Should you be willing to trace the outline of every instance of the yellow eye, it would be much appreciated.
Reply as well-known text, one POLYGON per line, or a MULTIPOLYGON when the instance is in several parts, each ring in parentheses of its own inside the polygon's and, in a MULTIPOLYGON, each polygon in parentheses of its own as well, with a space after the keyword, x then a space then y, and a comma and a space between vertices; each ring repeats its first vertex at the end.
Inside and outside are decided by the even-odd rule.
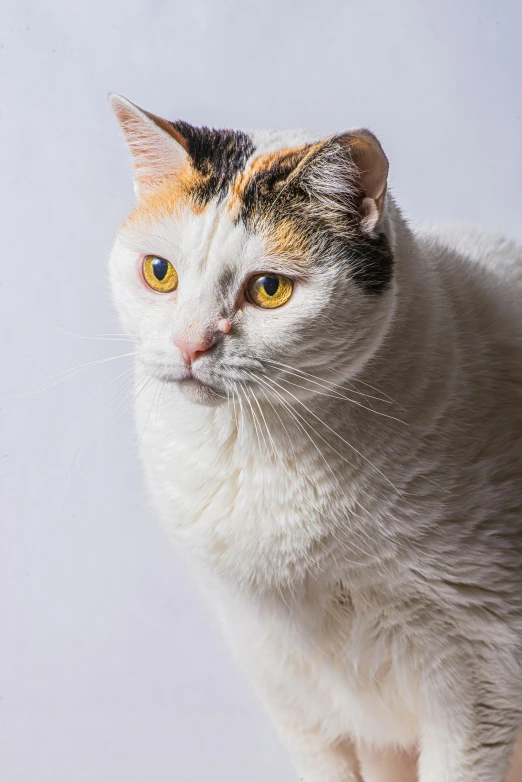
POLYGON ((178 282, 178 275, 172 264, 168 261, 162 258, 148 254, 144 259, 142 268, 143 272, 143 276, 148 285, 155 291, 168 293, 173 291, 177 288, 178 282))
POLYGON ((247 287, 247 295, 251 302, 262 308, 278 308, 287 302, 292 294, 293 288, 293 281, 289 278, 285 276, 271 273, 256 274, 248 280, 247 287))

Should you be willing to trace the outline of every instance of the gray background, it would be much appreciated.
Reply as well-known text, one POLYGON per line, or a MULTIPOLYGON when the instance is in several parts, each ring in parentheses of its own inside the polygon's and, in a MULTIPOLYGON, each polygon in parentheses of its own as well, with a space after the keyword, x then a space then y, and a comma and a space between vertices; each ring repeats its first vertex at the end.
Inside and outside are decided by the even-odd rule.
POLYGON ((125 388, 126 375, 103 387, 130 367, 128 357, 95 364, 58 382, 44 378, 85 363, 129 352, 129 343, 71 337, 59 329, 84 337, 120 331, 109 302, 105 277, 106 257, 115 231, 129 209, 132 194, 128 156, 105 99, 111 89, 161 115, 213 126, 305 126, 325 133, 362 124, 375 130, 391 159, 391 185, 410 220, 454 219, 474 221, 522 239, 521 208, 521 59, 522 4, 463 0, 341 2, 151 1, 84 2, 3 0, 0 29, 1 347, 0 418, 0 779, 8 782, 168 782, 292 780, 291 766, 248 683, 232 661, 178 556, 170 550, 145 502, 125 388))

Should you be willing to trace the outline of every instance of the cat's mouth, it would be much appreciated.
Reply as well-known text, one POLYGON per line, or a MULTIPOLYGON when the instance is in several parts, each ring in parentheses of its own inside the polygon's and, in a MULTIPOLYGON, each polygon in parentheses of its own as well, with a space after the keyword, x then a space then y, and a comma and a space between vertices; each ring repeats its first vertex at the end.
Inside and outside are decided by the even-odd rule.
POLYGON ((177 381, 183 392, 192 400, 201 404, 214 406, 222 403, 225 399, 224 395, 217 390, 214 386, 207 382, 199 379, 192 372, 177 381))

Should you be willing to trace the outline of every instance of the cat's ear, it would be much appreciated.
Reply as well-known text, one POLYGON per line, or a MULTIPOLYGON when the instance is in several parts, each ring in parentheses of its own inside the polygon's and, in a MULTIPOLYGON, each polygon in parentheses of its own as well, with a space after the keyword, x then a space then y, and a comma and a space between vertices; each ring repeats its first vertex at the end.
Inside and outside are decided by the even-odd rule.
POLYGON ((133 157, 135 172, 135 189, 138 197, 155 187, 159 181, 166 177, 180 174, 190 162, 185 139, 177 132, 169 122, 139 108, 123 97, 113 93, 109 95, 109 101, 119 123, 133 157))
POLYGON ((383 214, 387 184, 389 166, 387 158, 378 139, 369 130, 361 129, 340 134, 336 138, 346 152, 354 169, 351 175, 358 192, 357 206, 361 219, 361 227, 370 234, 378 224, 383 214))

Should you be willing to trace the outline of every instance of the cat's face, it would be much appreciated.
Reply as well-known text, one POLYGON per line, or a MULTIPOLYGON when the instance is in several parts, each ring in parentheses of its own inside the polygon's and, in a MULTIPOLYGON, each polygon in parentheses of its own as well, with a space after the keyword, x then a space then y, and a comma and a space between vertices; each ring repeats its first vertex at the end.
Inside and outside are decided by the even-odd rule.
POLYGON ((248 133, 199 129, 181 122, 169 123, 146 113, 116 95, 111 100, 135 159, 137 207, 119 232, 111 256, 111 284, 125 328, 136 337, 141 362, 152 375, 178 384, 192 400, 205 404, 217 404, 247 385, 257 397, 277 404, 283 389, 301 398, 314 392, 314 383, 304 373, 339 382, 354 375, 376 350, 388 325, 394 302, 392 245, 383 230, 387 161, 377 140, 365 130, 318 141, 300 133, 248 133))

